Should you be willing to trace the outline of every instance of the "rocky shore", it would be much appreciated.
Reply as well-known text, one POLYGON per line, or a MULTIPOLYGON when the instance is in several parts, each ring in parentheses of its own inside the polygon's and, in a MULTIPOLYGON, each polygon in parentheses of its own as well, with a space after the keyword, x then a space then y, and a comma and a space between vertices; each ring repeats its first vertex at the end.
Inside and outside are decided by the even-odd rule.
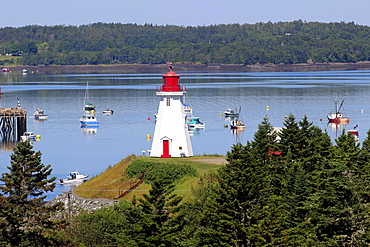
MULTIPOLYGON (((235 64, 231 65, 227 64, 173 64, 175 71, 202 72, 271 72, 277 72, 322 71, 358 70, 370 70, 370 62, 359 62, 357 63, 318 63, 296 64, 286 65, 288 64, 267 64, 263 65, 259 64, 253 65, 241 65, 235 64)), ((162 73, 167 70, 167 64, 134 64, 130 65, 126 64, 120 65, 81 65, 47 66, 11 66, 10 70, 14 72, 21 71, 24 69, 28 69, 31 73, 48 74, 84 74, 119 73, 162 73)))
POLYGON ((73 216, 77 215, 82 211, 92 212, 105 206, 110 206, 119 201, 116 200, 112 200, 105 198, 85 198, 81 197, 74 193, 72 188, 70 191, 62 193, 63 194, 58 195, 53 199, 47 202, 47 205, 51 205, 62 202, 65 208, 60 212, 59 217, 73 216))

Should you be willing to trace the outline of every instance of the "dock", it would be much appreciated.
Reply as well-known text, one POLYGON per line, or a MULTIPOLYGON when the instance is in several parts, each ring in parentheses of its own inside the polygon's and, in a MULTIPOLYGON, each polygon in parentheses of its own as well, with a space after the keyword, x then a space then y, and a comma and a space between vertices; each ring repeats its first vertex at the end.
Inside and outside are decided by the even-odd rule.
POLYGON ((19 106, 15 108, 0 108, 0 140, 4 143, 12 142, 16 142, 20 141, 20 138, 23 133, 27 131, 27 111, 19 106))

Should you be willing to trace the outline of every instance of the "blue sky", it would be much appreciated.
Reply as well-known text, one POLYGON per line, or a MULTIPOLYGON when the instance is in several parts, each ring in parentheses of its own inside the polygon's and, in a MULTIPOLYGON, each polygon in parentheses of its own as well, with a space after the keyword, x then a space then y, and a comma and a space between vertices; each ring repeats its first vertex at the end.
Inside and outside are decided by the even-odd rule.
POLYGON ((52 26, 57 25, 72 25, 77 26, 99 22, 108 23, 134 23, 141 24, 150 23, 158 25, 201 26, 205 25, 237 23, 242 24, 253 24, 259 22, 268 22, 291 21, 300 19, 304 21, 335 22, 354 22, 361 25, 370 26, 370 0, 171 0, 139 0, 135 1, 129 0, 10 0, 0 0, 0 27, 20 27, 30 25, 52 26))

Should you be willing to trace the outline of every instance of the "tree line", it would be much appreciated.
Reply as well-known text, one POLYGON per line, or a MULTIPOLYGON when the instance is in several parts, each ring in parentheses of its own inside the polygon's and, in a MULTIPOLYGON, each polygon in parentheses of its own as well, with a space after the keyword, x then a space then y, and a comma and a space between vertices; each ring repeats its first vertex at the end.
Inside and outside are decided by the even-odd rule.
MULTIPOLYGON (((370 242, 370 188, 370 129, 361 146, 351 134, 344 132, 333 143, 327 132, 314 125, 304 117, 298 121, 292 114, 284 120, 284 127, 278 132, 274 131, 267 117, 260 123, 253 139, 244 145, 240 143, 235 144, 227 154, 228 163, 217 170, 201 177, 197 186, 193 190, 193 198, 185 201, 174 193, 174 185, 168 174, 162 178, 159 172, 150 182, 151 191, 141 199, 135 199, 129 202, 123 200, 112 206, 104 207, 92 213, 82 213, 77 216, 62 220, 51 217, 59 205, 46 207, 42 202, 42 192, 53 189, 53 179, 46 178, 50 173, 50 166, 43 166, 40 162, 40 153, 32 151, 30 143, 21 143, 15 147, 11 160, 10 172, 2 175, 1 181, 5 182, 5 186, 0 186, 2 192, 0 204, 0 242, 6 246, 173 246, 369 246, 370 242)), ((145 164, 142 168, 138 162, 130 171, 135 175, 151 164, 145 164)))
POLYGON ((162 64, 168 62, 176 63, 207 64, 279 64, 312 63, 349 62, 370 61, 370 27, 356 24, 354 22, 326 23, 297 20, 290 22, 243 24, 222 24, 206 26, 191 26, 159 25, 147 24, 143 25, 114 23, 95 23, 87 25, 75 26, 58 25, 54 26, 40 26, 34 25, 17 28, 10 27, 0 28, 0 54, 16 56, 20 56, 18 62, 24 65, 71 65, 122 64, 162 64))

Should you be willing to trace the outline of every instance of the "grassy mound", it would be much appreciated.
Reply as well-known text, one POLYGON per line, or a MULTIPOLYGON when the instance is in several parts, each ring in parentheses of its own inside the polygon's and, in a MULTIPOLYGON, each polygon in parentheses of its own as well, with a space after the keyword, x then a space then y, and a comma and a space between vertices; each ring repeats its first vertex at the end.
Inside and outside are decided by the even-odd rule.
MULTIPOLYGON (((143 156, 138 157, 134 155, 131 155, 122 160, 99 175, 87 181, 76 188, 74 193, 86 198, 116 198, 139 181, 138 176, 140 169, 134 167, 134 165, 128 169, 133 162, 137 164, 153 164, 158 167, 155 169, 151 168, 150 173, 152 177, 154 173, 166 172, 163 167, 169 166, 173 167, 177 165, 176 169, 173 169, 177 176, 174 183, 176 187, 176 194, 183 196, 185 199, 190 196, 190 192, 198 183, 200 176, 211 171, 219 168, 220 164, 224 163, 224 157, 212 157, 212 159, 208 156, 201 156, 182 158, 170 158, 162 159, 143 156), (178 176, 179 171, 186 171, 184 175, 178 176), (131 171, 133 169, 139 170, 136 173, 131 171), (129 176, 126 171, 127 169, 129 170, 129 176)), ((143 193, 147 193, 150 188, 150 184, 143 182, 134 190, 125 196, 123 199, 130 200, 135 196, 137 198, 141 198, 143 193)))

